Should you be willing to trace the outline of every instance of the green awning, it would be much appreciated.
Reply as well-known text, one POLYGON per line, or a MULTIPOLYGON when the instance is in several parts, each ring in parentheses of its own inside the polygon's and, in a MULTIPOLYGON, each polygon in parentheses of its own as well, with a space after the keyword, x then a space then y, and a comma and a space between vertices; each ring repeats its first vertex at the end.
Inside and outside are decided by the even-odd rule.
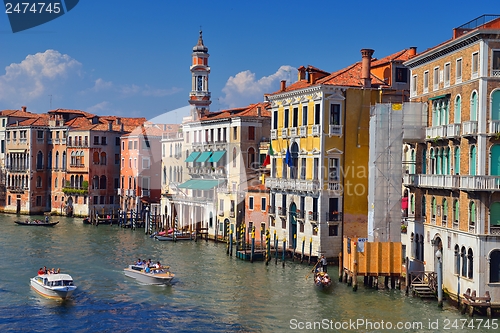
POLYGON ((200 152, 193 152, 186 158, 185 162, 193 162, 200 154, 200 152))
POLYGON ((224 150, 220 151, 214 151, 212 155, 208 161, 209 162, 213 162, 215 163, 219 161, 226 152, 227 151, 224 150))
POLYGON ((190 189, 199 190, 208 190, 213 188, 217 186, 218 184, 218 180, 195 179, 194 179, 191 179, 179 185, 178 188, 190 189))
POLYGON ((435 100, 444 98, 448 98, 452 95, 450 94, 443 94, 445 95, 433 96, 435 97, 430 97, 429 100, 435 100))
POLYGON ((211 151, 207 151, 202 153, 201 154, 198 158, 197 158, 195 162, 206 162, 211 155, 212 153, 211 151))

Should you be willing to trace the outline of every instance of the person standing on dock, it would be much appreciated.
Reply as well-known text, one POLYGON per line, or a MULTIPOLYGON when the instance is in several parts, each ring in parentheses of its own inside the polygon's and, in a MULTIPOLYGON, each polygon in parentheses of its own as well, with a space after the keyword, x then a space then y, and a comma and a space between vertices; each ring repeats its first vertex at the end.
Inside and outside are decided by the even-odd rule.
POLYGON ((322 266, 322 271, 326 273, 327 271, 327 266, 328 264, 326 259, 323 254, 320 259, 320 263, 322 266))

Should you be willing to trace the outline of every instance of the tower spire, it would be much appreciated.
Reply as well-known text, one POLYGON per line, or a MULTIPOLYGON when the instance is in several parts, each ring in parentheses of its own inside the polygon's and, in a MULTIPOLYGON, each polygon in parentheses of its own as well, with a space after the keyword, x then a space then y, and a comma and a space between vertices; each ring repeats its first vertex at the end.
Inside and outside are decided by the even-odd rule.
POLYGON ((192 89, 190 93, 189 103, 192 107, 192 113, 193 119, 198 119, 204 115, 209 109, 211 95, 208 89, 208 80, 210 71, 210 67, 208 65, 208 48, 204 45, 201 27, 200 27, 198 43, 193 47, 192 60, 192 65, 189 67, 192 75, 192 89))

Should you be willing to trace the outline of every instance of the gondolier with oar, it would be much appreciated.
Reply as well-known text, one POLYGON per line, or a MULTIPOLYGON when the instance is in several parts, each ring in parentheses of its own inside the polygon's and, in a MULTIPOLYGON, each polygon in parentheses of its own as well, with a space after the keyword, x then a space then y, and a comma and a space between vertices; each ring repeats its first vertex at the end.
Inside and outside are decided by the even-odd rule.
POLYGON ((321 266, 322 264, 322 271, 326 273, 327 271, 327 267, 328 263, 325 257, 323 256, 325 255, 322 255, 320 261, 321 266))

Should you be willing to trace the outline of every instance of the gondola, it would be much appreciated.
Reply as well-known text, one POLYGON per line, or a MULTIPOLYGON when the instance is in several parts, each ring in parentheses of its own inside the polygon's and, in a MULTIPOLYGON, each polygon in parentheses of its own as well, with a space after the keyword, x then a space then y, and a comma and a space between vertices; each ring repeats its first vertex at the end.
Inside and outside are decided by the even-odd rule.
POLYGON ((53 226, 59 223, 59 221, 51 222, 45 222, 40 220, 36 220, 34 221, 24 221, 26 222, 20 221, 15 221, 15 223, 19 225, 32 226, 45 226, 45 227, 49 226, 53 226))
POLYGON ((317 288, 324 290, 329 289, 332 285, 332 281, 328 273, 320 271, 316 271, 314 275, 314 283, 317 288))
POLYGON ((87 217, 83 219, 83 224, 92 224, 89 218, 87 217))

